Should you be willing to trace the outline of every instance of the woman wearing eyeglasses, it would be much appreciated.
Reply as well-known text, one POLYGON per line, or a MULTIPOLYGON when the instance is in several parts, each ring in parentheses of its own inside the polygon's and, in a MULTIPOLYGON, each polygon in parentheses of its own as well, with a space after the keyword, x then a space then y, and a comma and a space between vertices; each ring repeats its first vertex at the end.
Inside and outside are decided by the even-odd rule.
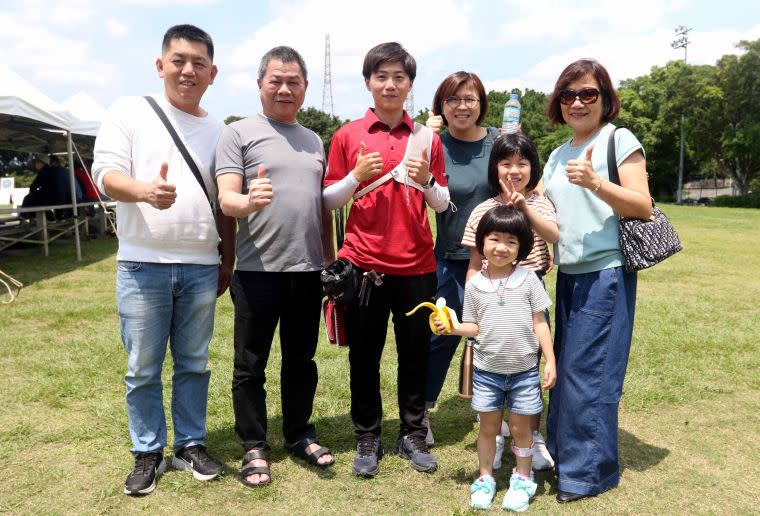
POLYGON ((599 494, 618 485, 620 476, 618 453, 618 409, 630 348, 633 327, 637 276, 624 270, 618 238, 618 217, 650 218, 652 208, 647 181, 645 155, 641 144, 629 130, 621 129, 615 133, 615 159, 618 165, 620 185, 610 183, 607 168, 608 138, 614 127, 610 122, 619 114, 620 102, 606 69, 594 59, 583 59, 572 63, 560 74, 547 106, 548 119, 557 124, 567 124, 574 133, 570 140, 553 151, 544 168, 545 195, 556 205, 560 239, 555 247, 555 262, 558 266, 556 300, 554 349, 557 363, 557 383, 551 393, 547 422, 549 451, 554 459, 558 480, 558 502, 568 502, 599 494))
MULTIPOLYGON (((484 86, 476 74, 459 70, 446 77, 438 87, 433 100, 433 115, 428 118, 427 126, 438 132, 446 125, 449 131, 440 135, 444 152, 446 173, 451 201, 457 208, 436 214, 437 235, 435 245, 438 284, 437 297, 445 298, 448 306, 461 315, 464 292, 465 277, 470 257, 470 250, 461 245, 464 229, 471 212, 477 205, 491 196, 487 178, 488 161, 493 142, 500 132, 495 128, 479 126, 487 113, 488 103, 484 86)), ((429 410, 435 406, 460 337, 448 335, 433 336, 430 345, 426 394, 426 406, 429 410)), ((428 427, 426 442, 431 445, 435 442, 426 410, 424 422, 428 427)))

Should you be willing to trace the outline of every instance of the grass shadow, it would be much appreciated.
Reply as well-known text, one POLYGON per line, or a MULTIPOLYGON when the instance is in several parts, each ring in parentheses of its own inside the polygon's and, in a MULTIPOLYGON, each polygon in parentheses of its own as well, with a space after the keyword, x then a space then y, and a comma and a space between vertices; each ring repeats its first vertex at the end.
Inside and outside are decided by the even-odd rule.
POLYGON ((667 448, 658 447, 647 443, 641 440, 634 435, 622 429, 619 429, 619 448, 621 469, 621 473, 626 469, 630 469, 640 472, 655 466, 671 453, 667 448))

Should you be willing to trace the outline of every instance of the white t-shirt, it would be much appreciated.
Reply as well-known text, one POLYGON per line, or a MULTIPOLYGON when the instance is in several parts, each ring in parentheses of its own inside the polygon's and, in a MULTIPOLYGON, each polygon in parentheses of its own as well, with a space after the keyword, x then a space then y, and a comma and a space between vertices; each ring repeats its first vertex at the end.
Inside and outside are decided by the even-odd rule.
POLYGON ((529 370, 537 366, 537 354, 539 343, 533 327, 533 313, 542 312, 552 304, 535 272, 518 265, 506 281, 497 279, 492 280, 481 271, 474 275, 466 285, 462 318, 463 322, 478 324, 479 330, 474 347, 473 364, 477 369, 500 374, 514 374, 529 370))
MULTIPOLYGON (((177 200, 168 210, 158 210, 146 203, 117 202, 117 231, 119 239, 118 260, 166 263, 218 264, 219 258, 217 248, 219 240, 212 209, 207 198, 164 125, 145 99, 141 97, 122 97, 110 107, 108 117, 102 124, 95 143, 93 173, 97 185, 103 192, 103 179, 109 171, 119 172, 140 181, 151 182, 157 177, 163 162, 168 162, 167 181, 176 185, 177 200)), ((214 180, 214 160, 216 145, 225 124, 211 116, 197 117, 176 109, 162 96, 156 98, 198 166, 212 200, 216 200, 216 188, 214 180)))

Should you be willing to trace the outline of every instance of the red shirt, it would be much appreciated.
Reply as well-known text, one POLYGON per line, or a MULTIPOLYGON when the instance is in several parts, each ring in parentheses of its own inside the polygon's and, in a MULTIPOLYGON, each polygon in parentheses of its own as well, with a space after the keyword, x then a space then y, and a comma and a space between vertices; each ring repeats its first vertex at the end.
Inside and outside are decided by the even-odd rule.
MULTIPOLYGON (((427 209, 422 192, 392 179, 352 203, 346 226, 345 241, 338 255, 367 270, 372 269, 382 273, 406 276, 436 272, 436 263, 433 251, 433 240, 427 215, 427 209)), ((414 129, 414 122, 405 111, 403 120, 395 127, 391 128, 379 120, 372 108, 367 110, 364 118, 353 121, 340 128, 332 138, 328 160, 328 170, 324 182, 325 186, 338 182, 354 169, 362 141, 366 144, 366 153, 379 152, 383 161, 382 174, 359 184, 357 192, 397 166, 403 158, 409 136, 414 129)), ((428 149, 430 171, 441 186, 446 186, 442 146, 438 135, 433 134, 432 149, 428 149)))

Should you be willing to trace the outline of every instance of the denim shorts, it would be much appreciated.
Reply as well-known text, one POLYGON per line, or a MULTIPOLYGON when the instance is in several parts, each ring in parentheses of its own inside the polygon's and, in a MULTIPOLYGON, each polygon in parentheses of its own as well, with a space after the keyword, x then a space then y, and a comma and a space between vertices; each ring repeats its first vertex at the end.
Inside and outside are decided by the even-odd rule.
POLYGON ((473 376, 473 388, 472 409, 479 412, 488 412, 499 411, 503 408, 506 397, 508 411, 515 414, 530 415, 541 413, 542 409, 542 403, 538 367, 523 372, 512 374, 501 374, 475 369, 473 376))

